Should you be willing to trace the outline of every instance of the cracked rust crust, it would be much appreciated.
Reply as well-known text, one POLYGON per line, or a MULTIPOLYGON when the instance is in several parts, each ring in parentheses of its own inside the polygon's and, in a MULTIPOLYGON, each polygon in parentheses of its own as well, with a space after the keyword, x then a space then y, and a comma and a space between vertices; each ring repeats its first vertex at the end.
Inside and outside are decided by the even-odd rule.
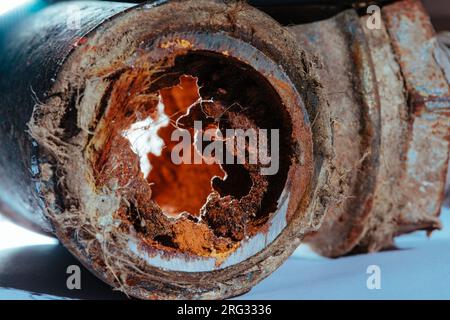
MULTIPOLYGON (((331 195, 326 186, 330 172, 330 117, 316 77, 314 60, 298 48, 292 35, 270 18, 255 9, 241 3, 224 4, 220 1, 175 1, 154 6, 144 5, 129 9, 103 22, 74 42, 73 51, 63 59, 54 82, 38 92, 40 98, 29 124, 31 136, 39 143, 39 173, 36 177, 46 214, 57 237, 82 263, 102 279, 130 295, 142 298, 224 298, 244 293, 279 266, 293 251, 305 235, 317 229, 331 195), (196 67, 196 61, 210 61, 194 56, 205 52, 242 69, 241 74, 257 75, 268 89, 263 92, 276 98, 268 109, 271 114, 229 111, 227 116, 232 127, 247 127, 253 120, 257 127, 281 125, 283 155, 280 166, 284 178, 263 178, 250 174, 254 188, 250 188, 250 198, 242 197, 235 218, 246 217, 242 225, 237 219, 224 228, 230 216, 223 215, 224 206, 220 202, 212 207, 202 223, 187 218, 174 221, 162 215, 149 199, 126 191, 127 182, 114 178, 113 170, 102 176, 97 174, 108 167, 108 158, 95 171, 92 164, 97 162, 95 155, 106 146, 118 128, 104 130, 109 114, 116 115, 113 100, 130 109, 132 114, 145 113, 154 106, 151 96, 158 87, 157 82, 148 82, 153 74, 179 74, 170 81, 162 82, 159 88, 168 88, 184 74, 197 78, 206 97, 216 93, 208 90, 207 74, 202 71, 205 66, 196 67), (124 100, 119 99, 121 78, 130 70, 136 71, 129 97, 124 100), (120 211, 124 204, 129 207, 138 205, 138 214, 151 224, 145 231, 140 224, 134 224, 130 215, 120 211), (243 235, 241 225, 247 229, 243 235)), ((62 7, 52 7, 36 18, 43 21, 62 7)), ((255 109, 259 96, 251 97, 251 89, 247 89, 249 96, 246 103, 255 109)), ((134 170, 137 158, 130 154, 129 169, 134 170)), ((233 89, 232 76, 225 73, 228 88, 233 89)), ((109 144, 113 149, 121 146, 118 140, 109 144)), ((142 196, 151 194, 152 190, 143 190, 142 196)), ((121 128, 122 117, 115 124, 121 128)), ((133 187, 138 191, 142 184, 133 187)))

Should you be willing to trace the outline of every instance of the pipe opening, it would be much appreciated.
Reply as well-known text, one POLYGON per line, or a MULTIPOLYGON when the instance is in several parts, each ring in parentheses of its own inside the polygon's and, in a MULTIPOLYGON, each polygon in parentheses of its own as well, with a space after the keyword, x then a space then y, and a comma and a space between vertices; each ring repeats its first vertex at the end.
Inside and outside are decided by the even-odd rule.
POLYGON ((116 214, 125 224, 132 227, 149 247, 204 256, 224 257, 234 251, 242 240, 260 231, 277 208, 279 199, 285 186, 293 155, 292 121, 284 107, 278 94, 265 78, 251 67, 225 54, 202 51, 190 51, 176 57, 168 67, 156 70, 138 65, 124 71, 115 81, 110 95, 106 112, 97 129, 91 145, 95 146, 92 162, 98 189, 106 186, 114 188, 123 201, 116 214), (268 157, 278 157, 279 166, 273 175, 262 174, 261 168, 266 166, 258 157, 256 163, 251 163, 252 154, 258 151, 250 137, 245 136, 243 152, 239 150, 236 140, 231 144, 226 144, 234 136, 226 132, 249 129, 259 132, 267 131, 268 157), (271 129, 277 129, 280 134, 277 138, 278 152, 273 149, 271 129), (211 147, 214 142, 223 145, 222 153, 211 147), (188 147, 180 148, 180 141, 187 142, 188 147), (245 159, 244 163, 239 163, 239 159, 245 159))

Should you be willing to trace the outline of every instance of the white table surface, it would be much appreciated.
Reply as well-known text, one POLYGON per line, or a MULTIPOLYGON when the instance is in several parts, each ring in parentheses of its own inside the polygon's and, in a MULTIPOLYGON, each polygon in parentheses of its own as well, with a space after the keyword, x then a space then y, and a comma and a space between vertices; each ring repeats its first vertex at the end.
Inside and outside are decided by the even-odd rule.
MULTIPOLYGON (((331 259, 321 257, 312 252, 307 246, 302 246, 276 271, 246 294, 237 299, 450 299, 450 209, 444 208, 441 214, 444 226, 443 230, 434 232, 430 238, 426 237, 425 232, 418 232, 397 238, 398 249, 389 251, 331 259), (381 271, 381 289, 368 290, 366 283, 369 276, 366 272, 369 265, 378 265, 381 271)), ((66 288, 66 266, 78 263, 68 252, 53 239, 37 235, 14 225, 4 220, 0 220, 0 299, 122 299, 123 295, 113 290, 82 268, 82 290, 70 290, 66 288)))

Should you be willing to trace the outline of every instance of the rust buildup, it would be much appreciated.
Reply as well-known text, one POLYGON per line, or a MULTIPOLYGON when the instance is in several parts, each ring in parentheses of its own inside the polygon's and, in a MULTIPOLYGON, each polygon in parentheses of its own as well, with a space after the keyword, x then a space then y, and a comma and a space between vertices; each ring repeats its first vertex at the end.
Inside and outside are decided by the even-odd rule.
MULTIPOLYGON (((203 102, 199 102, 200 96, 196 78, 181 76, 179 84, 174 87, 166 88, 159 90, 161 99, 165 107, 165 112, 174 124, 159 129, 158 133, 165 143, 161 156, 157 156, 151 153, 148 157, 153 168, 148 176, 147 180, 152 186, 152 197, 157 204, 161 207, 164 213, 176 216, 181 213, 186 212, 195 217, 200 216, 200 211, 207 200, 208 195, 213 191, 212 184, 212 180, 216 178, 222 179, 225 178, 225 173, 219 163, 209 164, 203 162, 200 164, 194 164, 194 153, 201 157, 199 152, 194 146, 194 141, 191 141, 191 163, 174 164, 171 158, 171 154, 177 142, 170 139, 172 132, 176 129, 180 127, 179 123, 183 116, 187 117, 191 115, 192 108, 203 105, 203 102), (175 194, 172 190, 178 190, 175 194)), ((191 137, 196 136, 193 127, 185 129, 189 131, 191 137)))
MULTIPOLYGON (((207 52, 189 52, 176 57, 171 67, 154 73, 144 62, 120 75, 112 90, 106 115, 100 124, 101 128, 90 142, 98 149, 93 152, 97 189, 106 186, 110 189, 117 181, 123 202, 117 214, 124 222, 133 226, 147 246, 166 250, 206 256, 227 256, 239 246, 239 241, 256 233, 265 223, 276 207, 285 183, 292 153, 292 144, 289 140, 291 130, 287 114, 283 114, 278 95, 257 73, 236 60, 226 56, 207 52), (194 146, 195 131, 193 125, 194 121, 201 121, 204 130, 214 128, 223 132, 229 129, 281 128, 280 170, 273 177, 260 174, 261 164, 221 164, 193 163, 194 154, 199 152, 194 146), (149 125, 160 126, 161 120, 165 122, 146 143, 159 138, 163 143, 159 153, 147 153, 151 171, 143 173, 139 154, 132 146, 133 140, 143 139, 138 134, 127 138, 125 132, 146 119, 155 123, 149 125), (192 163, 175 164, 171 158, 171 154, 178 141, 171 141, 171 134, 176 129, 187 130, 192 138, 190 146, 192 163), (263 86, 265 94, 260 93, 263 86)), ((247 145, 247 155, 252 149, 247 145)), ((225 150, 234 154, 236 150, 225 150)))

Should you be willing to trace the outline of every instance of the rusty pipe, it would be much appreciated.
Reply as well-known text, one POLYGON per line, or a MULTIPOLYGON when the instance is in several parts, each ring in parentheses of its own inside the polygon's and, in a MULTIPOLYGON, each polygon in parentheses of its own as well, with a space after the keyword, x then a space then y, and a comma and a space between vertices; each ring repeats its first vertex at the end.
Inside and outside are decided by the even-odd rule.
POLYGON ((321 210, 313 200, 313 194, 325 188, 322 170, 326 170, 326 146, 314 141, 306 106, 326 117, 325 104, 309 56, 298 48, 292 35, 276 22, 256 9, 241 3, 226 4, 221 1, 174 1, 152 3, 135 6, 112 3, 77 3, 82 29, 67 28, 66 21, 70 14, 63 3, 52 6, 32 17, 17 28, 3 49, 1 91, 6 94, 1 110, 3 151, 1 161, 1 205, 5 213, 55 235, 84 265, 109 284, 139 298, 224 298, 245 292, 279 266, 296 248, 304 234, 317 229, 321 210), (257 166, 224 167, 228 180, 216 181, 218 171, 209 172, 206 167, 184 170, 160 159, 149 184, 139 172, 139 160, 122 134, 132 122, 153 116, 158 105, 155 95, 163 99, 165 108, 183 109, 200 98, 206 101, 203 111, 211 122, 222 129, 255 127, 280 130, 280 171, 269 178, 257 174, 257 166), (181 214, 175 217, 165 214, 174 208, 198 208, 197 195, 212 183, 215 189, 210 191, 201 216, 181 214), (313 167, 313 158, 320 155, 323 159, 313 167))
MULTIPOLYGON (((0 156, 1 181, 0 210, 22 223, 55 234, 76 257, 103 280, 131 295, 142 298, 224 298, 245 292, 279 266, 303 240, 322 254, 334 257, 353 252, 374 251, 391 246, 395 235, 421 229, 430 231, 439 227, 438 213, 442 199, 449 146, 449 101, 447 72, 440 57, 431 25, 419 1, 401 1, 383 8, 383 28, 374 31, 366 28, 365 19, 351 9, 328 20, 285 28, 250 6, 212 1, 183 1, 132 6, 127 4, 83 3, 79 8, 83 22, 81 29, 67 29, 64 5, 52 6, 23 24, 3 48, 1 90, 6 95, 0 112, 3 152, 0 156), (243 92, 231 99, 239 99, 253 87, 259 88, 258 95, 271 102, 267 113, 261 115, 261 124, 276 119, 272 126, 284 131, 286 160, 284 177, 269 181, 253 176, 252 185, 267 186, 252 194, 264 204, 252 216, 250 202, 233 199, 247 207, 234 215, 218 202, 220 210, 201 221, 191 217, 174 222, 160 214, 145 195, 153 194, 131 172, 136 159, 121 152, 124 148, 119 134, 127 114, 146 113, 152 107, 151 92, 172 92, 185 74, 198 81, 195 93, 215 98, 219 92, 243 92), (238 73, 248 80, 244 82, 228 81, 238 73), (167 80, 145 83, 154 76, 167 80), (207 78, 212 69, 216 75, 213 82, 207 78), (131 177, 133 188, 126 184, 131 177)), ((232 189, 245 184, 235 179, 232 189)))

